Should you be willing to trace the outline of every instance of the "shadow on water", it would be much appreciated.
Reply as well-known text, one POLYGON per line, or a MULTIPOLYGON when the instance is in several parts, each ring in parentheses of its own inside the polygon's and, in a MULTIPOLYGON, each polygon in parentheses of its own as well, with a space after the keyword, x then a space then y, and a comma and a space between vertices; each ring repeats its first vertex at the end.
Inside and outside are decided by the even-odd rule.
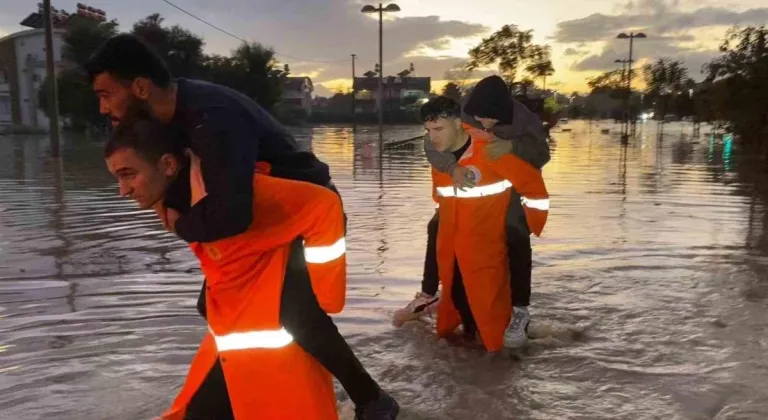
MULTIPOLYGON (((389 322, 393 311, 407 302, 418 289, 426 243, 426 225, 434 210, 430 192, 430 170, 418 141, 414 148, 389 150, 380 155, 376 130, 327 126, 294 130, 300 144, 329 163, 349 217, 349 282, 347 308, 336 320, 367 367, 402 402, 404 419, 599 419, 603 418, 762 419, 768 415, 766 327, 768 249, 765 174, 748 161, 726 136, 693 135, 689 125, 638 125, 638 136, 622 147, 614 124, 607 122, 585 123, 572 121, 567 132, 553 131, 553 159, 543 170, 553 199, 550 220, 543 237, 534 239, 533 338, 524 349, 493 357, 434 338, 432 319, 394 329, 389 322)), ((99 143, 73 138, 65 139, 62 161, 46 159, 46 138, 0 136, 0 418, 149 419, 161 412, 176 394, 204 329, 193 308, 202 277, 184 243, 161 231, 154 215, 117 196, 114 182, 104 168, 99 143)), ((396 139, 419 135, 420 127, 393 127, 386 137, 396 139)), ((340 391, 342 418, 351 418, 349 403, 340 391)))

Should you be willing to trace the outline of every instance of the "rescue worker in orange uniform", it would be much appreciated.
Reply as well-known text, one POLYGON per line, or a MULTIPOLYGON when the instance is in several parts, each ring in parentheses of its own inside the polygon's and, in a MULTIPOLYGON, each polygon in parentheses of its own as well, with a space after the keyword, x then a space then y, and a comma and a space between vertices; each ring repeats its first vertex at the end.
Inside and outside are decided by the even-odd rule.
POLYGON ((549 206, 549 197, 541 172, 528 163, 513 154, 506 154, 496 160, 487 159, 486 150, 491 138, 489 133, 461 122, 461 106, 452 99, 441 96, 432 99, 421 107, 421 116, 435 149, 442 152, 449 151, 456 155, 458 164, 468 169, 475 186, 456 189, 451 175, 432 169, 433 196, 438 206, 439 218, 437 253, 439 277, 445 292, 438 305, 437 314, 437 334, 442 337, 450 335, 461 323, 465 334, 472 338, 477 336, 489 352, 500 350, 504 342, 504 333, 510 321, 512 311, 506 238, 505 219, 513 186, 520 196, 530 232, 539 237, 546 223, 549 206))
MULTIPOLYGON (((188 244, 199 260, 207 281, 206 297, 208 330, 190 368, 185 384, 163 420, 329 420, 338 418, 332 378, 322 365, 296 343, 281 322, 281 305, 293 305, 302 310, 310 305, 306 302, 283 302, 282 295, 284 287, 301 287, 302 281, 287 286, 286 267, 292 264, 306 266, 311 280, 311 289, 304 294, 308 300, 315 299, 326 313, 339 313, 344 306, 346 285, 345 224, 340 197, 327 188, 309 183, 267 176, 269 165, 258 165, 253 177, 253 211, 260 215, 244 233, 218 241, 188 244)), ((190 154, 188 163, 174 134, 165 126, 149 118, 120 125, 108 143, 105 154, 108 168, 119 181, 121 194, 137 201, 141 208, 148 209, 164 198, 168 191, 181 185, 190 185, 190 205, 194 204, 206 196, 199 158, 190 154)))
MULTIPOLYGON (((525 105, 513 97, 505 81, 498 74, 481 79, 462 101, 462 121, 496 136, 487 147, 491 160, 511 152, 540 170, 550 159, 550 151, 546 133, 538 116, 525 105)), ((513 316, 505 334, 505 347, 513 348, 523 346, 527 339, 527 331, 531 316, 529 309, 531 296, 532 264, 532 253, 531 240, 519 195, 513 187, 506 221, 507 248, 512 294, 513 316)), ((393 322, 396 326, 408 321, 436 311, 439 298, 439 281, 436 246, 439 220, 436 211, 427 226, 427 246, 420 292, 403 308, 395 312, 393 322)), ((452 174, 456 186, 474 186, 466 177, 469 173, 466 168, 456 165, 459 158, 451 152, 439 152, 435 150, 428 135, 423 140, 425 154, 431 166, 444 173, 452 174)))
MULTIPOLYGON (((252 177, 255 162, 265 162, 271 165, 270 174, 276 177, 309 182, 334 190, 329 168, 311 152, 303 151, 293 136, 253 99, 231 88, 199 80, 172 77, 167 65, 152 47, 131 34, 119 34, 106 41, 84 65, 98 99, 100 112, 111 118, 114 127, 123 124, 133 108, 148 110, 153 118, 180 131, 183 144, 202 159, 208 195, 193 206, 176 187, 155 207, 165 227, 187 242, 213 242, 241 234, 249 228, 255 216, 252 212, 252 177)), ((400 409, 395 399, 382 389, 364 368, 329 316, 320 309, 316 302, 309 301, 302 310, 286 309, 282 320, 300 346, 319 361, 339 382, 355 405, 355 413, 359 420, 395 420, 400 409)), ((286 294, 309 289, 309 279, 303 266, 295 273, 290 265, 286 275, 293 287, 285 287, 286 294)), ((198 302, 198 313, 206 318, 206 283, 204 279, 198 302)), ((302 300, 304 298, 283 296, 284 299, 302 300)))

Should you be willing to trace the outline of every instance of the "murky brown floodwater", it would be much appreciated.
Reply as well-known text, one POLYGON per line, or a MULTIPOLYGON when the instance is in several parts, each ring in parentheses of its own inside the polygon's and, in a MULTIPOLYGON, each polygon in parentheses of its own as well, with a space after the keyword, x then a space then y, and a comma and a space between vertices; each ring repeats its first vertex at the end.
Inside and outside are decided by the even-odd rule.
MULTIPOLYGON (((402 419, 768 419, 768 316, 768 243, 765 198, 750 185, 767 179, 755 174, 747 184, 742 165, 720 141, 690 139, 690 126, 666 125, 667 136, 658 141, 654 124, 645 127, 644 136, 623 149, 614 135, 601 134, 597 126, 571 121, 572 132, 554 133, 553 160, 544 170, 552 196, 552 210, 544 238, 535 240, 533 309, 537 339, 511 359, 489 359, 472 350, 454 348, 435 340, 428 324, 416 323, 395 331, 390 325, 391 313, 414 295, 421 275, 427 223, 433 211, 428 168, 421 149, 392 151, 379 163, 373 133, 352 134, 348 129, 330 127, 296 130, 304 143, 331 165, 350 217, 348 304, 338 323, 369 368, 403 405, 402 419)), ((67 142, 61 164, 45 159, 46 138, 0 137, 0 419, 149 419, 163 411, 175 395, 204 330, 193 306, 202 280, 195 260, 182 242, 161 230, 153 214, 136 211, 134 204, 120 198, 102 162, 100 145, 83 140, 67 142)), ((387 138, 405 138, 419 133, 418 127, 392 129, 387 138)), ((348 417, 349 404, 342 404, 342 413, 348 417)))

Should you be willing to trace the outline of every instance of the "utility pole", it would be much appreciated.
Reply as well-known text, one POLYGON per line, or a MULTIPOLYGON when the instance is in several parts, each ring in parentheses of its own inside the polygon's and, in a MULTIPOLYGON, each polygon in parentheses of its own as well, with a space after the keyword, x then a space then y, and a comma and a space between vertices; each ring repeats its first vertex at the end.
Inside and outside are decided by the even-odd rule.
POLYGON ((621 33, 617 35, 617 39, 629 39, 629 54, 628 61, 627 88, 625 100, 625 120, 624 131, 622 135, 622 142, 628 142, 629 137, 630 115, 630 102, 632 90, 631 89, 632 76, 633 48, 633 42, 635 38, 642 39, 647 38, 646 34, 641 32, 639 33, 630 32, 630 34, 621 33))
POLYGON ((53 157, 60 157, 59 128, 59 113, 57 83, 55 68, 55 59, 53 41, 53 23, 50 0, 43 0, 43 9, 45 32, 46 64, 47 78, 49 82, 48 89, 48 99, 49 129, 51 153, 53 157))
POLYGON ((378 90, 379 106, 378 113, 379 135, 379 152, 383 157, 383 109, 384 105, 383 84, 383 14, 384 8, 380 2, 378 7, 379 17, 379 65, 378 90))
MULTIPOLYGON (((633 56, 633 48, 634 34, 630 32, 629 47, 628 69, 627 78, 627 96, 626 100, 627 105, 626 124, 626 135, 627 139, 629 136, 631 120, 633 121, 637 118, 631 111, 632 80, 633 78, 632 70, 633 56)), ((634 129, 632 134, 634 135, 634 129)))
POLYGON ((356 73, 355 68, 355 64, 356 54, 351 54, 352 62, 352 103, 351 108, 353 123, 353 131, 356 127, 356 98, 355 81, 356 73))

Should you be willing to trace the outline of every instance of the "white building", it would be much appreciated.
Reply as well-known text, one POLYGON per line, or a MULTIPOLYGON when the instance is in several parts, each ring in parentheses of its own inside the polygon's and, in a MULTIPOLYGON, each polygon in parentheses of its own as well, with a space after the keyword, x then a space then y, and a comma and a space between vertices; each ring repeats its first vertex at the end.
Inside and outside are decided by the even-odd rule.
MULTIPOLYGON (((45 46, 44 29, 31 29, 12 34, 0 39, 0 125, 17 125, 44 129, 48 129, 48 119, 38 104, 38 93, 46 77, 45 46)), ((54 57, 58 68, 61 62, 61 50, 63 43, 64 29, 54 29, 53 37, 54 57)))
POLYGON ((283 82, 281 103, 289 110, 302 110, 308 116, 312 114, 313 98, 312 100, 313 86, 312 80, 308 77, 285 77, 283 82))

